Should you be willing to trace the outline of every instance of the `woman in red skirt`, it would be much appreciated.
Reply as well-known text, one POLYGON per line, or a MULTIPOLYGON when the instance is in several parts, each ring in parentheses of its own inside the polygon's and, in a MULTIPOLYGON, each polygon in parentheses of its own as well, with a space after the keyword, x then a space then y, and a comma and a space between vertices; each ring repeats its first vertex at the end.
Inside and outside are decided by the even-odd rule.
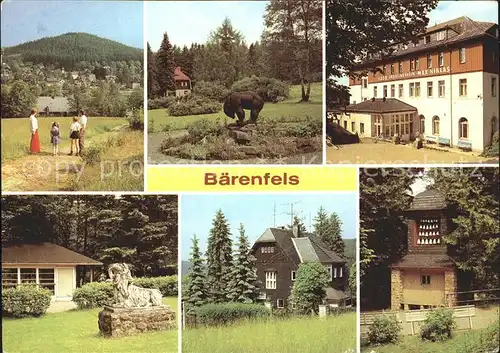
POLYGON ((40 151, 40 142, 38 132, 38 125, 36 115, 36 110, 32 108, 30 118, 31 135, 30 150, 31 153, 39 153, 40 151))

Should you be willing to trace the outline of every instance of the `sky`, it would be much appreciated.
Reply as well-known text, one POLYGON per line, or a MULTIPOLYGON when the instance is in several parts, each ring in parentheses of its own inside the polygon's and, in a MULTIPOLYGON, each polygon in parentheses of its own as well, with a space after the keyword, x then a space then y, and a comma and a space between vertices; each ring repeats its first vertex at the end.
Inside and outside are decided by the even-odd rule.
POLYGON ((309 217, 311 217, 311 223, 314 224, 314 218, 320 206, 324 207, 328 213, 336 212, 343 223, 343 238, 356 238, 357 214, 358 200, 355 193, 331 193, 329 194, 295 194, 291 195, 275 194, 262 194, 216 195, 182 195, 180 202, 180 214, 181 254, 182 260, 188 260, 190 255, 193 233, 199 240, 200 250, 206 252, 208 234, 212 226, 212 221, 218 209, 222 209, 231 227, 232 238, 236 241, 239 234, 238 229, 241 222, 244 226, 246 235, 249 239, 251 245, 268 228, 274 226, 274 204, 276 204, 276 227, 290 225, 290 216, 284 213, 290 213, 290 203, 294 203, 294 213, 303 218, 303 222, 309 231, 309 217))
POLYGON ((146 32, 146 37, 153 51, 157 51, 166 31, 171 43, 178 46, 190 45, 195 42, 205 44, 211 31, 220 26, 226 17, 230 19, 234 27, 242 33, 247 43, 259 41, 264 28, 263 17, 267 1, 177 1, 173 2, 165 1, 145 2, 146 32))
POLYGON ((8 0, 2 2, 1 23, 1 41, 2 47, 11 46, 39 39, 43 37, 55 36, 70 32, 84 32, 114 40, 126 45, 138 48, 143 48, 143 6, 142 2, 131 1, 36 1, 8 0))
MULTIPOLYGON (((463 16, 466 16, 474 20, 479 21, 498 23, 498 2, 493 0, 483 1, 469 0, 467 1, 440 1, 437 7, 428 14, 429 20, 429 27, 437 24, 463 16)), ((339 84, 348 85, 348 77, 344 77, 338 80, 339 84)))

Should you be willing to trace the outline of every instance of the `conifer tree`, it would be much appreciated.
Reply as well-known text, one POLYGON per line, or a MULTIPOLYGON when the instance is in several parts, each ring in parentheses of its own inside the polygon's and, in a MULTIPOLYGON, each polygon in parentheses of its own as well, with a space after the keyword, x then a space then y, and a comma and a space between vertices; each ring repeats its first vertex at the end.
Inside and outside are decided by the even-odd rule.
POLYGON ((187 286, 184 295, 186 302, 193 306, 199 306, 206 303, 208 295, 206 285, 205 270, 196 235, 194 235, 192 242, 190 263, 191 267, 187 277, 187 286))
POLYGON ((221 209, 219 209, 216 214, 213 220, 213 225, 208 239, 207 252, 207 280, 210 300, 217 303, 226 301, 226 289, 230 278, 232 262, 232 243, 229 225, 221 209))
POLYGON ((292 230, 294 226, 298 226, 299 234, 307 232, 306 226, 304 224, 302 220, 299 216, 295 215, 293 217, 293 223, 288 227, 292 230))
POLYGON ((171 91, 175 90, 175 85, 174 72, 175 68, 174 55, 173 49, 168 37, 168 33, 164 33, 164 37, 160 47, 155 57, 156 74, 159 93, 160 97, 166 95, 167 91, 171 91))
POLYGON ((314 224, 315 233, 328 247, 332 251, 341 256, 344 256, 345 250, 345 244, 341 236, 342 228, 342 223, 336 212, 329 215, 323 207, 320 207, 317 214, 315 218, 315 226, 314 224))
POLYGON ((147 86, 148 98, 152 98, 154 97, 156 93, 158 88, 157 83, 157 76, 156 71, 155 60, 154 55, 148 42, 147 44, 147 86))
POLYGON ((251 254, 248 239, 245 235, 244 225, 240 223, 238 245, 238 249, 233 261, 233 268, 231 272, 231 279, 228 285, 227 294, 227 299, 233 302, 250 303, 254 303, 257 301, 259 294, 257 274, 256 275, 255 259, 251 254))

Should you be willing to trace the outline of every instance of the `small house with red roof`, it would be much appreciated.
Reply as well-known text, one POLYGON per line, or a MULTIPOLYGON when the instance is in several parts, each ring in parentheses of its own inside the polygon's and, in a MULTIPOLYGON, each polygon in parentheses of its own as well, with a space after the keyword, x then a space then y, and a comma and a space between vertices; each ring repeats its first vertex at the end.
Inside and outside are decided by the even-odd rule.
POLYGON ((47 289, 52 292, 52 301, 63 301, 72 300, 73 291, 77 288, 77 266, 102 266, 102 263, 66 248, 52 243, 40 243, 38 244, 26 244, 2 246, 2 288, 9 288, 24 284, 33 284, 47 289))
POLYGON ((191 79, 181 70, 181 66, 180 68, 179 66, 175 68, 174 73, 174 77, 176 85, 175 96, 177 97, 181 97, 187 95, 191 93, 192 89, 191 79))

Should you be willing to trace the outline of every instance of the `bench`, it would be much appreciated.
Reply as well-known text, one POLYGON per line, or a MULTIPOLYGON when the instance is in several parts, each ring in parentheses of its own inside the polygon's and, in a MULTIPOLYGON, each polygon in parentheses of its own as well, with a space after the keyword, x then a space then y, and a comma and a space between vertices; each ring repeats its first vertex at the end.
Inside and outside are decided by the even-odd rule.
POLYGON ((457 143, 457 147, 467 150, 471 150, 472 148, 472 144, 471 142, 467 140, 463 140, 459 139, 457 143))

